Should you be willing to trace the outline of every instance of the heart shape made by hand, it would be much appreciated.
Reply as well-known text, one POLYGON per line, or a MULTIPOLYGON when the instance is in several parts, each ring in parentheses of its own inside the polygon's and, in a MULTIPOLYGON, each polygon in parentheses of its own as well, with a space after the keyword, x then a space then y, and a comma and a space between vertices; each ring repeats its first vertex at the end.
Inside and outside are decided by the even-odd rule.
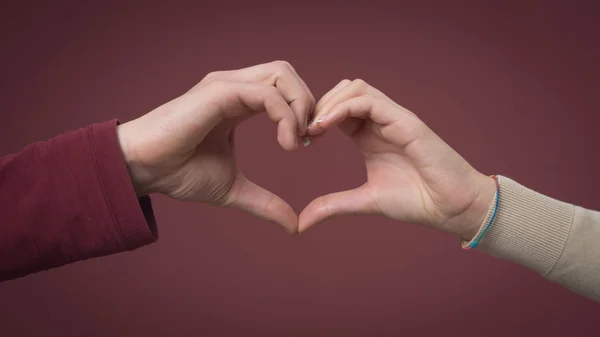
POLYGON ((242 69, 211 73, 185 94, 141 117, 119 127, 119 135, 132 180, 137 193, 159 192, 181 200, 199 201, 239 209, 280 224, 291 233, 302 232, 317 223, 334 216, 356 214, 382 215, 396 220, 424 225, 455 233, 466 239, 475 233, 484 219, 496 192, 496 182, 476 170, 420 120, 417 115, 399 105, 380 91, 361 80, 343 80, 316 102, 307 86, 289 63, 279 61, 242 69), (321 196, 309 203, 299 215, 281 198, 248 180, 237 167, 234 152, 234 129, 243 121, 263 111, 278 126, 278 142, 285 150, 295 150, 303 139, 306 145, 331 128, 338 127, 351 138, 364 159, 367 171, 367 181, 358 188, 321 196), (311 123, 307 124, 309 116, 313 116, 311 123))

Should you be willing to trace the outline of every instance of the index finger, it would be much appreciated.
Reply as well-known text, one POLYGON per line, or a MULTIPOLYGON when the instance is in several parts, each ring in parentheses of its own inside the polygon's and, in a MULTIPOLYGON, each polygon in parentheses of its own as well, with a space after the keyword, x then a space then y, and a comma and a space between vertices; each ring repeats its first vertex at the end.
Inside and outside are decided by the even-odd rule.
MULTIPOLYGON (((293 112, 280 93, 275 87, 252 83, 232 82, 234 83, 227 83, 226 89, 228 93, 234 95, 242 106, 250 109, 252 113, 265 112, 269 119, 270 119, 278 124, 278 131, 277 135, 278 141, 283 148, 289 151, 294 150, 298 147, 297 126, 297 122, 293 112)), ((244 114, 247 109, 235 109, 232 111, 238 111, 244 114)), ((233 115, 229 117, 240 117, 233 115)))
POLYGON ((366 94, 393 103, 393 101, 380 91, 373 87, 363 80, 357 79, 352 81, 346 80, 341 81, 337 86, 332 89, 320 100, 315 109, 314 113, 315 115, 314 120, 311 124, 309 134, 312 135, 316 135, 323 131, 321 123, 333 107, 343 102, 366 94))
POLYGON ((315 99, 312 93, 306 84, 300 77, 292 66, 287 61, 275 61, 269 63, 257 65, 241 69, 215 72, 209 75, 209 80, 213 78, 220 80, 262 84, 276 87, 289 105, 296 116, 298 128, 298 132, 300 136, 305 135, 307 128, 308 120, 315 105, 315 99))

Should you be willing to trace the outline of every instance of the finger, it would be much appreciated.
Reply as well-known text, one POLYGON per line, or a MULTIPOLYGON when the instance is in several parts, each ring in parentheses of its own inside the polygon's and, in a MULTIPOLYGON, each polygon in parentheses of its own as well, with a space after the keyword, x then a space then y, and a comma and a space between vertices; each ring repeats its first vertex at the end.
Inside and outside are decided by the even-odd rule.
POLYGON ((239 174, 234 183, 231 189, 230 197, 226 204, 227 207, 237 209, 278 224, 282 226, 288 233, 292 234, 297 233, 298 227, 298 218, 292 207, 279 197, 271 192, 255 184, 247 179, 243 175, 239 174))
POLYGON ((369 193, 367 184, 355 189, 334 193, 318 197, 309 203, 300 214, 298 230, 301 233, 318 223, 338 216, 349 215, 370 215, 379 214, 378 207, 369 193))
POLYGON ((362 80, 358 79, 344 85, 331 95, 331 96, 327 101, 315 108, 314 116, 314 121, 311 125, 309 134, 314 134, 315 130, 320 130, 319 125, 323 118, 332 107, 346 100, 359 96, 367 94, 387 100, 391 100, 381 92, 362 80))
MULTIPOLYGON (((349 80, 345 79, 340 81, 337 85, 324 95, 317 103, 313 111, 317 111, 319 108, 321 106, 331 99, 331 97, 344 87, 352 82, 349 80)), ((315 119, 311 118, 307 128, 307 133, 303 138, 303 143, 305 147, 309 146, 318 142, 320 137, 316 136, 312 136, 308 134, 308 130, 315 121, 315 119)))
MULTIPOLYGON (((270 119, 278 124, 277 138, 279 143, 286 150, 291 151, 298 148, 297 123, 296 115, 280 94, 278 90, 272 87, 265 87, 261 89, 264 94, 263 102, 264 110, 269 118, 270 119)), ((250 91, 246 96, 242 95, 240 97, 248 101, 254 99, 254 96, 250 91)))
POLYGON ((317 111, 320 111, 323 106, 337 93, 343 88, 353 82, 347 79, 345 79, 341 81, 324 95, 323 96, 317 103, 314 109, 316 114, 317 111))
POLYGON ((215 101, 211 103, 218 106, 223 118, 231 118, 242 117, 250 111, 253 113, 265 112, 270 119, 278 124, 278 141, 283 148, 289 151, 296 149, 298 146, 297 129, 297 121, 294 113, 281 94, 275 87, 252 83, 230 82, 213 82, 209 90, 209 95, 213 94, 215 101))
POLYGON ((315 104, 315 99, 308 87, 295 71, 291 64, 285 61, 276 61, 269 64, 266 68, 270 74, 267 78, 268 84, 273 85, 280 90, 281 94, 290 105, 296 116, 298 124, 298 132, 302 135, 306 132, 308 125, 308 119, 311 114, 315 104))
MULTIPOLYGON (((368 118, 380 126, 376 130, 383 138, 400 147, 405 147, 423 134, 427 129, 423 123, 413 114, 407 110, 400 107, 385 100, 373 97, 368 95, 364 95, 343 102, 335 106, 324 116, 319 126, 322 131, 329 129, 342 123, 349 120, 349 118, 362 119, 368 118)), ((351 127, 357 127, 350 125, 345 125, 346 132, 349 132, 351 127)))
POLYGON ((299 75, 293 66, 292 67, 289 63, 287 64, 291 70, 298 80, 303 86, 309 96, 309 102, 310 104, 307 112, 304 116, 304 119, 302 120, 299 119, 299 126, 303 128, 298 130, 303 134, 307 132, 309 122, 312 118, 312 114, 313 114, 316 103, 316 101, 310 89, 303 79, 299 75))
POLYGON ((393 107, 383 100, 367 95, 357 96, 336 105, 327 113, 321 116, 321 128, 329 128, 334 125, 337 125, 349 117, 360 118, 369 118, 381 125, 385 126, 397 122, 401 114, 393 109, 393 107))
MULTIPOLYGON (((353 118, 349 118, 339 124, 338 126, 340 130, 349 136, 352 136, 357 130, 361 128, 364 123, 364 119, 353 118)), ((320 142, 325 135, 324 132, 316 135, 307 135, 302 138, 303 145, 306 147, 311 146, 320 142)))
POLYGON ((289 63, 284 61, 275 61, 266 64, 262 64, 241 69, 215 72, 208 75, 205 79, 209 81, 219 80, 252 83, 258 83, 276 87, 295 113, 299 132, 302 136, 306 131, 308 119, 315 105, 315 99, 308 87, 289 63))

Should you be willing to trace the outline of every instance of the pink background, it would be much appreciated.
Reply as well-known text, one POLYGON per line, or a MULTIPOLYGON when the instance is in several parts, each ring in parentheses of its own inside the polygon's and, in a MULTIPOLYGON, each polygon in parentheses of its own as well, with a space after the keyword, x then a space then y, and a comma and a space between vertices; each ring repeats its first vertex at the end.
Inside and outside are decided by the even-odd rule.
MULTIPOLYGON (((416 113, 481 172, 504 174, 543 193, 590 208, 600 205, 598 171, 600 64, 600 8, 592 2, 573 1, 557 7, 546 2, 526 6, 517 1, 496 4, 423 1, 390 5, 310 2, 193 2, 183 7, 170 2, 104 2, 95 6, 83 1, 55 2, 51 5, 33 4, 3 5, 0 14, 0 154, 19 151, 25 145, 76 128, 117 117, 126 122, 183 93, 210 71, 237 68, 278 59, 290 60, 318 98, 342 78, 362 78, 416 113)), ((289 237, 280 228, 244 214, 155 196, 154 201, 161 237, 158 243, 129 253, 90 260, 0 284, 0 336, 450 336, 600 336, 600 306, 515 265, 474 252, 461 251, 457 237, 379 218, 354 217, 328 221, 298 237, 289 237)), ((362 184, 365 170, 351 143, 336 131, 314 147, 288 155, 275 142, 275 127, 263 116, 244 124, 239 133, 239 161, 248 176, 279 194, 299 210, 317 195, 362 184)))

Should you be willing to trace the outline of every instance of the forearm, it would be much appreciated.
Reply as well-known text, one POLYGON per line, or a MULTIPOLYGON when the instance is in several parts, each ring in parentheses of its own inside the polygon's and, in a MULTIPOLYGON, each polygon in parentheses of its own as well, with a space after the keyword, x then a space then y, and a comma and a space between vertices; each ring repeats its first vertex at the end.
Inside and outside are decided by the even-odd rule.
POLYGON ((149 198, 137 198, 130 181, 116 135, 115 122, 108 122, 65 134, 44 142, 32 144, 16 154, 0 159, 0 281, 9 279, 89 258, 137 248, 156 239, 156 231, 149 198))
MULTIPOLYGON (((600 302, 600 213, 550 198, 525 187, 506 177, 499 177, 499 196, 497 213, 487 232, 481 239, 477 249, 500 258, 513 261, 539 273, 548 279, 559 283, 572 291, 600 302)), ((488 212, 486 219, 482 223, 482 227, 491 220, 492 212, 488 212)))

